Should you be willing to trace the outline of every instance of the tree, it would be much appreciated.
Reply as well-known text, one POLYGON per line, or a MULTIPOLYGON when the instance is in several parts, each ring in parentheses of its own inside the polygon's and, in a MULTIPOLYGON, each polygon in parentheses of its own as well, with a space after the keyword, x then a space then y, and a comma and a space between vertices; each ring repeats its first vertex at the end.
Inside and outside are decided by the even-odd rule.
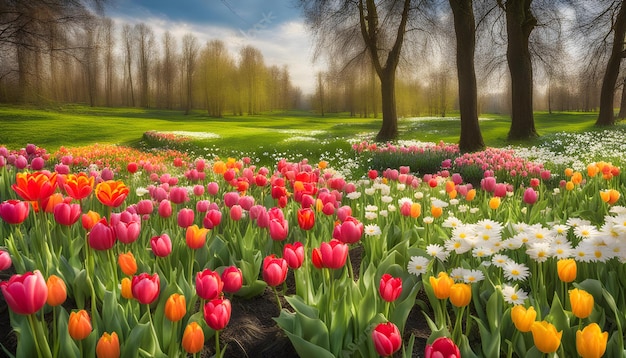
POLYGON ((475 45, 475 23, 472 0, 449 0, 453 13, 457 47, 456 48, 456 60, 458 77, 459 105, 461 121, 461 129, 459 147, 462 152, 470 152, 480 150, 485 147, 481 133, 478 120, 477 89, 476 77, 474 61, 475 45))
POLYGON ((347 52, 353 57, 346 60, 348 64, 357 57, 368 54, 380 80, 383 118, 381 128, 376 137, 380 141, 390 140, 397 137, 398 131, 395 88, 396 72, 400 58, 403 43, 412 8, 410 0, 397 1, 378 1, 372 0, 344 1, 332 1, 322 0, 312 1, 300 0, 300 5, 310 29, 314 30, 318 43, 318 48, 323 49, 333 57, 347 52))
POLYGON ((199 47, 196 37, 192 33, 188 33, 183 36, 182 44, 183 43, 182 57, 185 72, 186 94, 186 99, 185 114, 189 114, 192 108, 193 92, 193 87, 192 83, 199 47))
POLYGON ((114 47, 115 43, 113 34, 114 30, 113 22, 109 17, 103 20, 102 26, 104 47, 104 74, 105 78, 104 82, 105 94, 105 102, 106 106, 112 106, 113 102, 113 92, 114 62, 114 47))
POLYGON ((614 8, 608 10, 613 12, 612 20, 614 18, 611 28, 613 35, 612 45, 610 55, 607 63, 602 85, 600 99, 600 111, 596 122, 596 126, 606 126, 615 124, 614 104, 615 88, 622 59, 626 56, 626 50, 624 50, 626 31, 626 6, 624 6, 624 0, 616 2, 618 5, 614 8), (616 10, 617 14, 614 13, 616 10))
POLYGON ((529 40, 531 33, 538 23, 530 6, 533 0, 497 0, 498 5, 502 8, 506 15, 507 43, 507 60, 511 81, 511 125, 508 135, 508 139, 529 139, 538 135, 534 125, 533 106, 533 70, 531 54, 529 48, 529 40))
MULTIPOLYGON (((130 95, 130 106, 135 107, 135 99, 133 79, 133 70, 132 66, 134 57, 133 54, 134 44, 136 41, 134 34, 129 24, 125 24, 122 29, 122 33, 125 64, 125 77, 127 80, 127 91, 130 95)), ((127 99, 127 105, 128 103, 128 97, 127 99)))
POLYGON ((173 109, 174 86, 176 74, 175 66, 176 60, 176 40, 168 30, 163 35, 162 40, 163 56, 161 77, 164 88, 165 104, 165 108, 169 109, 173 109))
POLYGON ((155 40, 154 39, 154 34, 151 28, 143 22, 135 26, 135 32, 137 41, 138 51, 139 80, 141 100, 141 106, 146 108, 150 107, 149 88, 149 72, 152 60, 153 50, 155 40))
POLYGON ((228 96, 232 95, 232 83, 236 74, 235 63, 222 40, 212 40, 206 44, 201 57, 203 78, 202 85, 204 90, 205 104, 209 115, 215 117, 222 117, 228 100, 233 100, 228 96))

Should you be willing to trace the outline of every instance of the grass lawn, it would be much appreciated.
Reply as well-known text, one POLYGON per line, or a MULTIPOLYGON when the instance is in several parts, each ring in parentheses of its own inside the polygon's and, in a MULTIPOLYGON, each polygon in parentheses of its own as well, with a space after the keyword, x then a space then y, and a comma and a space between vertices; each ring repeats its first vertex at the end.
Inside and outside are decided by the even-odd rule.
MULTIPOLYGON (((24 147, 29 142, 53 152, 62 146, 81 146, 95 143, 124 145, 134 147, 140 146, 143 133, 150 130, 172 131, 208 132, 220 136, 212 139, 195 139, 193 144, 200 148, 210 149, 223 155, 254 154, 289 152, 312 154, 349 150, 346 140, 358 138, 371 140, 380 127, 381 118, 352 118, 345 114, 331 114, 324 117, 311 112, 281 112, 250 116, 227 116, 223 118, 213 118, 200 111, 185 115, 180 111, 128 108, 96 108, 74 105, 68 105, 55 108, 43 109, 9 106, 0 106, 0 144, 12 149, 24 147)), ((460 127, 459 120, 414 118, 399 120, 400 139, 452 143, 458 142, 460 127)), ((597 113, 554 113, 538 112, 535 116, 537 130, 542 136, 559 131, 578 132, 592 129, 597 113)), ((482 115, 480 125, 486 146, 501 147, 510 144, 506 139, 510 123, 508 115, 482 115)))

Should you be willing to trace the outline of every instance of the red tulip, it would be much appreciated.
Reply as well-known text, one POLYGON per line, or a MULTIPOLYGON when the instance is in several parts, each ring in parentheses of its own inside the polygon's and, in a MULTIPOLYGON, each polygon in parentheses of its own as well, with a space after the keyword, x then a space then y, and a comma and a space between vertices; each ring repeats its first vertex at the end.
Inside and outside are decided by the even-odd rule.
POLYGON ((379 292, 381 296, 384 300, 388 302, 392 302, 396 300, 400 295, 402 291, 402 282, 401 278, 395 278, 390 275, 386 273, 382 275, 380 282, 379 288, 379 292))
POLYGON ((341 241, 348 244, 356 242, 360 240, 364 232, 364 225, 355 218, 350 216, 345 219, 345 221, 340 224, 336 225, 333 232, 333 238, 341 241))
POLYGON ((158 208, 158 214, 163 218, 169 218, 172 214, 172 208, 171 203, 169 200, 165 199, 160 202, 158 208))
POLYGON ((235 266, 230 266, 223 270, 221 275, 221 279, 223 283, 223 292, 230 293, 235 293, 241 289, 243 282, 243 276, 241 270, 235 266))
POLYGON ((88 240, 90 247, 96 250, 106 250, 110 249, 114 246, 116 239, 115 233, 113 228, 108 224, 106 218, 104 218, 94 225, 88 235, 88 240))
POLYGON ((131 284, 131 290, 134 298, 138 300, 142 304, 150 304, 155 301, 158 297, 160 292, 160 279, 158 274, 151 275, 147 273, 143 273, 137 276, 133 276, 131 284))
POLYGON ((36 270, 33 272, 27 272, 24 274, 15 274, 7 281, 0 282, 0 288, 7 303, 13 312, 23 315, 29 315, 38 311, 43 307, 47 300, 48 292, 47 284, 40 271, 36 270))
POLYGON ((312 255, 311 260, 314 266, 315 267, 319 269, 325 268, 322 261, 321 252, 319 248, 314 248, 312 251, 312 255))
POLYGON ((163 234, 159 236, 152 237, 150 241, 151 248, 154 254, 159 257, 167 257, 171 253, 172 249, 172 243, 170 238, 167 234, 163 234))
POLYGON ((380 356, 386 357, 391 355, 400 349, 402 342, 401 335, 397 326, 391 322, 378 324, 372 332, 372 338, 376 350, 380 356))
POLYGON ((177 204, 181 204, 185 202, 189 201, 187 188, 182 187, 171 187, 169 196, 172 203, 177 204))
POLYGON ((53 212, 55 221, 61 225, 70 226, 77 222, 81 215, 81 208, 79 204, 73 204, 61 203, 55 205, 53 212))
POLYGON ((230 209, 230 217, 233 221, 237 221, 241 220, 243 214, 242 207, 239 205, 233 205, 230 209))
POLYGON ((311 208, 307 207, 308 208, 299 209, 297 212, 297 217, 298 223, 301 229, 304 230, 308 230, 312 229, 315 223, 315 219, 314 212, 311 208))
POLYGON ((437 358, 441 357, 452 358, 460 358, 461 356, 459 349, 451 339, 447 337, 439 337, 434 341, 432 345, 427 345, 425 351, 425 358, 437 358))
POLYGON ((137 214, 142 215, 151 215, 154 209, 154 206, 151 200, 142 200, 137 203, 137 214))
POLYGON ((323 242, 319 248, 321 256, 321 260, 324 267, 333 269, 337 269, 342 267, 345 265, 348 253, 348 245, 336 239, 333 239, 329 242, 323 242))
POLYGON ((12 200, 8 200, 0 203, 0 216, 6 223, 11 224, 21 224, 27 217, 29 213, 29 203, 26 201, 12 200))
POLYGON ((90 210, 88 213, 82 215, 81 220, 82 225, 85 230, 90 231, 100 220, 100 214, 96 212, 90 210))
POLYGON ((177 222, 178 226, 182 228, 186 228, 192 225, 194 221, 194 217, 195 215, 193 210, 188 208, 182 208, 178 213, 177 218, 177 222))
POLYGON ((222 293, 223 288, 224 284, 223 283, 220 275, 216 272, 209 269, 206 269, 202 271, 197 273, 195 282, 196 284, 196 292, 200 298, 207 300, 211 300, 219 297, 222 293))
POLYGON ((288 270, 287 261, 282 258, 278 258, 273 254, 266 257, 263 262, 263 272, 262 272, 264 281, 270 286, 276 286, 283 283, 286 278, 288 270))
POLYGON ((293 244, 293 245, 289 243, 284 246, 283 253, 283 257, 287 262, 289 268, 293 269, 297 269, 301 267, 303 263, 304 259, 304 248, 302 242, 297 242, 293 244))
POLYGON ((214 330, 218 331, 224 329, 228 323, 230 319, 231 313, 231 304, 229 300, 224 298, 217 298, 205 303, 203 312, 205 320, 208 326, 214 330))
POLYGON ((288 221, 284 219, 271 219, 269 223, 269 228, 270 236, 273 240, 280 241, 285 240, 288 234, 289 229, 288 225, 288 221))

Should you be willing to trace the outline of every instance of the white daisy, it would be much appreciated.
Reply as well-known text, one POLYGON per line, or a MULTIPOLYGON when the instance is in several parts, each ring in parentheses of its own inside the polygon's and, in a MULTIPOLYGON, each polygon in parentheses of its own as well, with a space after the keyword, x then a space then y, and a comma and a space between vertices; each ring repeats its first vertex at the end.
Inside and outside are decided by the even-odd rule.
POLYGON ((384 217, 388 217, 388 211, 386 210, 380 210, 379 213, 380 216, 384 217))
POLYGON ((530 232, 533 242, 546 242, 550 243, 551 242, 553 237, 552 234, 551 230, 550 230, 546 228, 540 227, 538 228, 534 228, 530 229, 530 232))
POLYGON ((387 195, 383 195, 381 198, 381 202, 388 204, 392 202, 393 200, 393 198, 392 197, 387 195))
POLYGON ((377 218, 378 214, 376 212, 366 211, 364 215, 365 219, 370 220, 375 220, 377 218))
POLYGON ((419 200, 423 199, 424 195, 423 192, 419 191, 417 191, 416 193, 415 191, 414 198, 418 200, 419 200))
POLYGON ((520 240, 514 237, 503 241, 502 244, 503 247, 509 250, 515 250, 519 248, 523 245, 523 242, 520 240))
POLYGON ((609 211, 611 213, 620 215, 622 214, 626 214, 626 207, 615 205, 617 206, 612 206, 609 211))
POLYGON ((479 212, 480 209, 476 207, 472 207, 474 208, 470 208, 469 212, 471 213, 469 214, 474 214, 478 212, 479 212))
POLYGON ((418 276, 426 272, 428 265, 431 261, 426 258, 421 256, 412 256, 409 263, 408 262, 407 268, 408 272, 417 276, 418 276))
POLYGON ((141 197, 149 193, 148 189, 147 189, 143 187, 137 187, 135 192, 137 196, 141 197))
POLYGON ((458 268, 455 268, 451 271, 450 276, 455 282, 462 282, 464 281, 464 277, 469 270, 461 267, 456 267, 458 268))
POLYGON ((505 264, 503 268, 503 274, 508 280, 519 281, 523 281, 527 279, 530 274, 529 268, 524 264, 515 262, 511 260, 505 264))
POLYGON ((571 258, 574 253, 574 251, 570 243, 569 242, 565 242, 565 243, 558 244, 554 244, 553 246, 553 250, 554 252, 553 256, 559 259, 564 259, 571 258))
POLYGON ((573 256, 576 261, 583 262, 590 262, 594 260, 593 256, 594 246, 592 243, 583 241, 574 249, 574 256, 573 256))
POLYGON ((508 256, 501 254, 495 254, 494 256, 493 254, 492 260, 491 260, 494 266, 501 268, 503 268, 508 262, 512 261, 508 256))
POLYGON ((505 284, 501 287, 501 291, 503 295, 505 302, 509 303, 514 305, 523 304, 526 299, 528 298, 528 294, 521 289, 516 289, 515 287, 505 284))
POLYGON ((553 233, 554 231, 555 236, 559 237, 563 236, 567 236, 569 230, 569 226, 560 224, 558 225, 554 225, 552 228, 553 233))
POLYGON ((475 283, 484 280, 484 273, 480 270, 467 270, 464 276, 463 277, 464 282, 467 283, 475 283))
POLYGON ((444 244, 445 247, 447 251, 451 252, 453 251, 457 254, 462 254, 471 250, 471 247, 468 241, 462 239, 456 238, 451 238, 453 239, 446 240, 444 244))
POLYGON ((395 205, 391 204, 389 204, 387 208, 388 212, 394 212, 398 209, 397 208, 395 205))
POLYGON ((427 216, 423 218, 423 223, 426 224, 432 224, 434 220, 434 218, 430 216, 427 216))
POLYGON ((426 247, 426 251, 431 257, 436 258, 444 262, 446 261, 449 255, 449 254, 448 250, 447 252, 444 247, 438 244, 431 244, 426 247))
POLYGON ((480 246, 472 249, 472 256, 478 258, 483 258, 491 256, 494 252, 490 247, 480 246))
POLYGON ((403 198, 398 199, 398 206, 402 207, 404 204, 408 202, 411 206, 413 202, 410 198, 406 197, 401 197, 403 198))
POLYGON ((525 253, 531 256, 529 257, 537 262, 545 262, 551 256, 553 252, 550 244, 548 243, 538 242, 540 243, 533 243, 529 245, 527 249, 525 253))
POLYGON ((574 233, 576 237, 583 239, 592 239, 598 236, 599 232, 595 226, 589 225, 579 225, 574 228, 574 233))
POLYGON ((494 231, 498 232, 502 230, 502 224, 496 221, 488 219, 482 219, 476 223, 476 226, 485 230, 494 231))
POLYGON ((591 222, 587 220, 579 218, 576 218, 572 217, 567 220, 566 224, 570 226, 571 227, 575 227, 573 228, 583 225, 591 225, 591 222))
POLYGON ((374 205, 366 205, 365 207, 365 211, 378 211, 378 207, 374 205))
POLYGON ((365 236, 377 236, 382 234, 381 230, 379 226, 375 224, 366 224, 364 228, 364 232, 365 236))
POLYGON ((461 225, 462 224, 461 220, 453 216, 450 216, 446 218, 442 224, 442 227, 451 228, 455 228, 461 225))
POLYGON ((459 205, 458 209, 460 213, 464 213, 468 211, 469 208, 470 207, 464 204, 460 205, 459 205))
POLYGON ((371 187, 364 189, 364 193, 369 196, 371 196, 375 194, 376 190, 375 188, 371 187))
POLYGON ((348 199, 355 200, 361 197, 361 192, 357 191, 352 191, 354 192, 351 192, 346 195, 348 199))
POLYGON ((459 204, 459 200, 455 198, 454 199, 450 199, 449 201, 450 205, 455 206, 459 204))

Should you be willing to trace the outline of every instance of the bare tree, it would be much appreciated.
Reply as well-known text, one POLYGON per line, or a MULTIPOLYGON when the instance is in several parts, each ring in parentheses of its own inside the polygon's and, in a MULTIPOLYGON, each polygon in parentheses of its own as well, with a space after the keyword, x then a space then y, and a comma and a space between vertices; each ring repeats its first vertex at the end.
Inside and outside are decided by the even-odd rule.
POLYGON ((457 47, 456 48, 456 61, 458 78, 459 104, 461 123, 461 129, 459 146, 461 151, 468 152, 480 150, 485 147, 478 122, 477 87, 474 61, 475 49, 475 34, 476 30, 472 0, 450 0, 450 4, 453 13, 457 47))
POLYGON ((114 67, 114 48, 115 44, 114 35, 114 26, 113 21, 109 18, 105 18, 102 23, 104 64, 104 80, 105 102, 106 106, 112 106, 113 102, 113 89, 114 67))
POLYGON ((125 75, 127 87, 127 93, 130 94, 130 106, 135 107, 135 99, 133 77, 133 58, 134 60, 133 52, 136 40, 136 39, 130 25, 129 24, 125 24, 122 29, 122 35, 124 52, 125 66, 125 75))
POLYGON ((154 44, 155 43, 154 34, 151 28, 147 25, 143 23, 135 25, 135 32, 137 40, 139 75, 139 84, 140 90, 141 106, 147 108, 150 106, 149 90, 149 76, 154 44))
POLYGON ((163 34, 162 41, 163 56, 162 63, 162 69, 161 76, 163 85, 165 88, 165 108, 169 109, 173 109, 174 86, 176 74, 175 66, 176 60, 176 40, 168 30, 163 34))
POLYGON ((396 71, 400 57, 408 22, 412 12, 411 0, 395 1, 382 1, 366 0, 350 1, 346 0, 340 1, 310 1, 300 0, 300 4, 309 27, 316 35, 319 48, 329 52, 332 57, 344 53, 352 58, 347 59, 348 64, 357 57, 368 54, 380 80, 381 86, 383 119, 381 128, 377 135, 377 140, 382 141, 396 138, 398 134, 397 116, 395 90, 396 71))
POLYGON ((183 47, 182 52, 182 59, 185 73, 186 93, 186 99, 185 114, 189 114, 192 108, 193 94, 193 77, 195 70, 199 47, 197 39, 192 33, 188 33, 183 36, 182 43, 183 47))

